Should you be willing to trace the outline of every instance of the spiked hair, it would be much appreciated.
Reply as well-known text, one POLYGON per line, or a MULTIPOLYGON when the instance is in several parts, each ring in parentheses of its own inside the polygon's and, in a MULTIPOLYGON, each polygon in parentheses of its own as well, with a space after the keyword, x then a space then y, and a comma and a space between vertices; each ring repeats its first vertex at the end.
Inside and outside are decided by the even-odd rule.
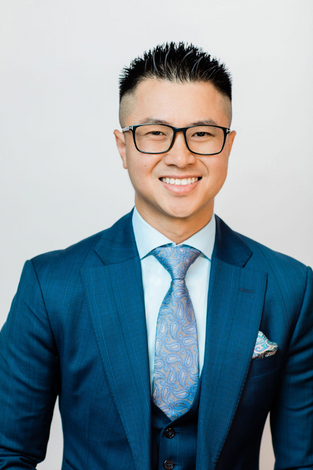
POLYGON ((125 67, 121 74, 119 84, 120 102, 124 95, 134 91, 139 84, 145 79, 152 78, 167 80, 174 82, 210 82, 224 95, 228 96, 231 101, 232 94, 231 77, 225 66, 200 49, 192 45, 186 45, 182 42, 176 44, 172 42, 160 45, 149 51, 144 53, 143 57, 139 57, 133 60, 129 67, 125 67))

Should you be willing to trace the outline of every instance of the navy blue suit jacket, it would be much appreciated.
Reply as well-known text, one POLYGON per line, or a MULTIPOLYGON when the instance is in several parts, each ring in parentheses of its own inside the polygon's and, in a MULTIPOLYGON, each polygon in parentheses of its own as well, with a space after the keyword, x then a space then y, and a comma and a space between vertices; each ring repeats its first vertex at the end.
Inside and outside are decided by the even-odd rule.
MULTIPOLYGON (((64 435, 63 470, 150 469, 151 400, 144 304, 140 262, 133 234, 130 213, 109 229, 62 251, 48 253, 27 262, 9 316, 0 334, 0 469, 32 469, 44 458, 55 400, 58 395, 64 435)), ((258 466, 260 442, 266 416, 270 412, 277 469, 313 469, 313 302, 312 271, 296 261, 235 233, 217 218, 217 234, 212 260, 209 294, 205 353, 199 409, 196 470, 256 470, 258 466), (272 357, 251 360, 259 329, 280 347, 272 357)))

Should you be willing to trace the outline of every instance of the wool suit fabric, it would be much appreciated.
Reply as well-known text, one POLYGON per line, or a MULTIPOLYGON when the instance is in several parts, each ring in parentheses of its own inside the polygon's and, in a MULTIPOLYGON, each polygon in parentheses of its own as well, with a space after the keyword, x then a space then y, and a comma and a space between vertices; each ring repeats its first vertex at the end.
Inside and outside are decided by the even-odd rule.
MULTIPOLYGON (((26 263, 10 313, 0 335, 0 469, 31 469, 44 459, 55 401, 58 395, 64 435, 63 470, 149 469, 151 465, 151 395, 143 292, 140 261, 132 229, 132 213, 118 221, 114 226, 67 249, 41 255, 26 263)), ((197 437, 196 470, 257 470, 261 437, 266 417, 270 411, 277 470, 296 469, 307 470, 313 468, 313 295, 312 270, 293 259, 275 252, 234 232, 217 217, 217 231, 212 260, 208 302, 205 356, 201 379, 197 437), (262 359, 251 359, 259 330, 280 346, 275 355, 262 359)))

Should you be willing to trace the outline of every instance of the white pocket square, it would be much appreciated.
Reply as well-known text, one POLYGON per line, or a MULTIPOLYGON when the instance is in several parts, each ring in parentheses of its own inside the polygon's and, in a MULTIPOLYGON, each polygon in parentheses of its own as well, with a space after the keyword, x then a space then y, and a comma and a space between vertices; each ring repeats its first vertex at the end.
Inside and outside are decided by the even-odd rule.
POLYGON ((274 342, 269 341, 267 337, 265 336, 263 332, 259 331, 258 334, 252 357, 252 359, 261 358, 267 357, 275 354, 278 348, 278 344, 274 342))

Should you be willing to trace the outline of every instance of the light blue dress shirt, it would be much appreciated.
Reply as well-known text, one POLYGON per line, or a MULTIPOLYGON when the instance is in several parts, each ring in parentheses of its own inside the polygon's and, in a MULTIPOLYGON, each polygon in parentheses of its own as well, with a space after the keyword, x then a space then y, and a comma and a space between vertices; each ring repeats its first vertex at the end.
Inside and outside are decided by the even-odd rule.
MULTIPOLYGON (((177 245, 151 226, 143 219, 135 208, 133 214, 132 220, 135 238, 141 262, 145 305, 148 342, 148 348, 151 385, 154 372, 155 340, 157 319, 160 306, 171 284, 171 276, 159 262, 150 252, 157 247, 166 244, 177 245)), ((203 365, 204 358, 206 323, 208 289, 209 283, 212 253, 214 247, 216 226, 215 221, 214 215, 206 226, 182 243, 194 247, 202 253, 190 267, 187 272, 185 280, 192 302, 196 319, 198 332, 199 358, 199 367, 201 372, 203 365)))

